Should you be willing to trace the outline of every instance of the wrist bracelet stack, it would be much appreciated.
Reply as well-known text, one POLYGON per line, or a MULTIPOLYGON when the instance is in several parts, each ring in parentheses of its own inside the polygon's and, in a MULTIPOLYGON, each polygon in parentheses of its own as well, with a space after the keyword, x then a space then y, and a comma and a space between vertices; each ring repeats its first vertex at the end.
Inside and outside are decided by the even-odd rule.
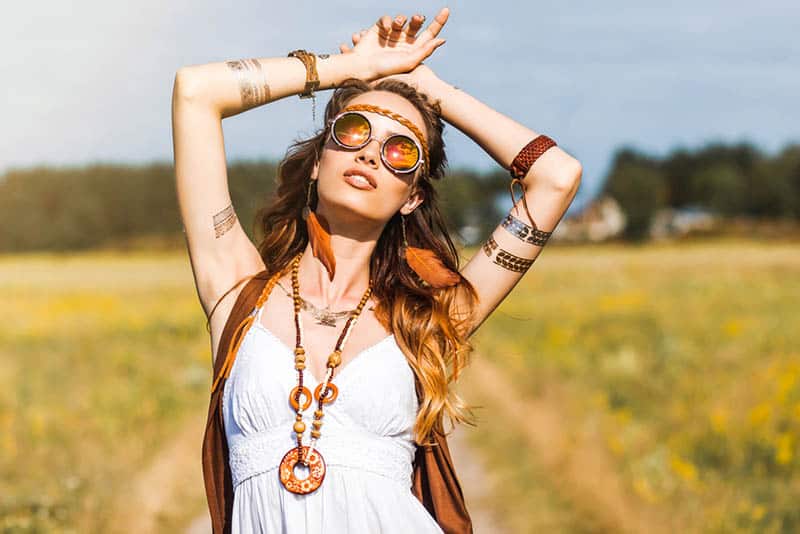
MULTIPOLYGON (((516 238, 525 243, 543 247, 553 233, 538 229, 527 205, 525 178, 531 167, 540 156, 556 144, 552 139, 544 135, 540 135, 524 146, 512 161, 509 171, 512 178, 509 187, 513 206, 512 210, 519 215, 518 202, 514 196, 514 185, 518 184, 522 190, 522 203, 531 225, 509 213, 501 223, 501 227, 516 238)), ((492 259, 493 263, 511 272, 524 273, 531 267, 536 258, 524 258, 501 248, 493 236, 490 236, 487 241, 483 244, 482 249, 486 256, 492 259)))
POLYGON ((312 98, 312 118, 315 122, 315 110, 316 104, 314 91, 318 89, 320 82, 317 71, 316 64, 316 54, 302 49, 298 49, 289 53, 287 57, 294 57, 302 61, 306 69, 306 80, 304 90, 299 96, 301 99, 312 98))
POLYGON ((552 233, 539 230, 528 208, 525 193, 525 186, 523 179, 528 173, 532 165, 548 150, 557 145, 555 141, 549 137, 543 134, 536 137, 521 149, 512 162, 509 171, 512 178, 509 188, 514 211, 518 213, 517 201, 514 196, 514 185, 518 183, 523 192, 521 198, 524 209, 533 227, 530 227, 522 221, 509 214, 502 224, 505 229, 527 243, 544 246, 552 233))

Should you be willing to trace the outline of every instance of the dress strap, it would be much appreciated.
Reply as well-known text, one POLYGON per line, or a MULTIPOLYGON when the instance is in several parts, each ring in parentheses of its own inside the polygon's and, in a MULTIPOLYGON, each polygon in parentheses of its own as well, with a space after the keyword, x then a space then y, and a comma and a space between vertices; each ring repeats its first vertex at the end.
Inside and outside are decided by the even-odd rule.
MULTIPOLYGON (((223 378, 227 379, 229 375, 236 355, 245 335, 256 318, 254 309, 239 323, 230 339, 226 357, 211 387, 212 394, 216 390, 217 386, 223 378)), ((260 311, 272 290, 278 279, 288 271, 289 265, 281 271, 276 272, 268 281, 265 285, 260 296, 258 297, 255 308, 260 310, 258 316, 260 319, 260 311)))
POLYGON ((257 311, 255 321, 256 323, 261 324, 261 318, 266 302, 265 300, 257 309, 257 311))

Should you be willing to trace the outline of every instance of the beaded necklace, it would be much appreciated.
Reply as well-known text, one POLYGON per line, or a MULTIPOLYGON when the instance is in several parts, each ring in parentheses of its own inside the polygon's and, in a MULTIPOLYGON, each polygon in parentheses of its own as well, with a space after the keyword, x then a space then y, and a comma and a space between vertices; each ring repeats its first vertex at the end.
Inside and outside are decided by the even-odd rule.
POLYGON ((334 351, 328 356, 326 378, 316 388, 314 394, 317 404, 312 425, 310 446, 303 446, 302 439, 306 426, 303 420, 303 412, 311 405, 312 399, 310 392, 303 384, 303 374, 306 358, 302 343, 301 300, 299 293, 298 270, 302 252, 294 258, 292 265, 292 295, 294 303, 294 322, 296 333, 295 368, 298 372, 298 385, 290 392, 289 401, 297 414, 293 429, 296 434, 297 444, 284 455, 279 468, 279 476, 284 487, 291 492, 299 494, 307 494, 316 490, 322 483, 326 470, 325 462, 320 452, 314 449, 314 445, 321 435, 320 429, 322 425, 323 405, 334 401, 338 395, 338 388, 331 382, 335 370, 341 363, 342 349, 372 291, 372 280, 357 306, 350 315, 335 345, 334 351), (295 466, 300 462, 310 470, 307 478, 299 479, 295 472, 295 466), (303 399, 302 407, 300 403, 301 395, 303 399))

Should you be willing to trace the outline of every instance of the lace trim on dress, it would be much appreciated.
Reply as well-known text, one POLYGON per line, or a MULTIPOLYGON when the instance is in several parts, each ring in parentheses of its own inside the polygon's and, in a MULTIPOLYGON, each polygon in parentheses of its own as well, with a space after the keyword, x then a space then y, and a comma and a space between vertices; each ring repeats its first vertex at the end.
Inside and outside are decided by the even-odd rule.
MULTIPOLYGON (((379 475, 403 485, 406 489, 412 486, 412 466, 414 451, 404 446, 394 438, 378 436, 369 432, 346 428, 329 428, 329 432, 318 440, 318 447, 325 459, 326 467, 343 466, 379 475)), ((285 429, 275 429, 246 436, 239 436, 230 443, 229 458, 234 488, 248 478, 276 469, 284 455, 293 445, 293 434, 285 429)))

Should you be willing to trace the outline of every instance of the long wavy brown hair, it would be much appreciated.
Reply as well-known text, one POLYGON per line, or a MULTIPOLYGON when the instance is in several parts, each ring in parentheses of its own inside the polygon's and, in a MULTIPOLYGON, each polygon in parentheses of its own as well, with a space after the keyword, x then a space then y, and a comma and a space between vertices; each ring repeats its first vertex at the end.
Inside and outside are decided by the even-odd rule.
MULTIPOLYGON (((394 336, 415 374, 420 405, 414 428, 415 441, 419 444, 430 443, 431 432, 446 434, 443 423, 445 414, 453 427, 457 423, 475 424, 471 408, 449 387, 468 364, 472 347, 468 339, 468 331, 477 297, 472 285, 464 278, 457 286, 435 290, 422 282, 401 257, 402 235, 400 214, 396 213, 385 226, 372 255, 370 266, 376 317, 394 336), (456 302, 462 297, 468 309, 457 309, 456 302)), ((256 215, 256 229, 264 234, 258 249, 268 271, 273 273, 284 269, 297 254, 306 248, 308 237, 301 211, 306 202, 309 178, 327 140, 331 120, 356 96, 372 90, 388 91, 404 97, 418 109, 424 120, 429 148, 430 163, 416 180, 415 187, 424 194, 424 201, 406 218, 406 232, 409 245, 433 250, 450 270, 459 271, 459 258, 437 204, 437 195, 432 182, 443 178, 447 163, 442 136, 443 126, 439 106, 407 84, 398 80, 384 80, 373 86, 361 80, 351 79, 340 85, 334 92, 325 110, 325 126, 311 138, 294 142, 278 168, 276 192, 270 204, 262 208, 256 215)), ((312 188, 312 208, 316 202, 316 194, 312 188)))

